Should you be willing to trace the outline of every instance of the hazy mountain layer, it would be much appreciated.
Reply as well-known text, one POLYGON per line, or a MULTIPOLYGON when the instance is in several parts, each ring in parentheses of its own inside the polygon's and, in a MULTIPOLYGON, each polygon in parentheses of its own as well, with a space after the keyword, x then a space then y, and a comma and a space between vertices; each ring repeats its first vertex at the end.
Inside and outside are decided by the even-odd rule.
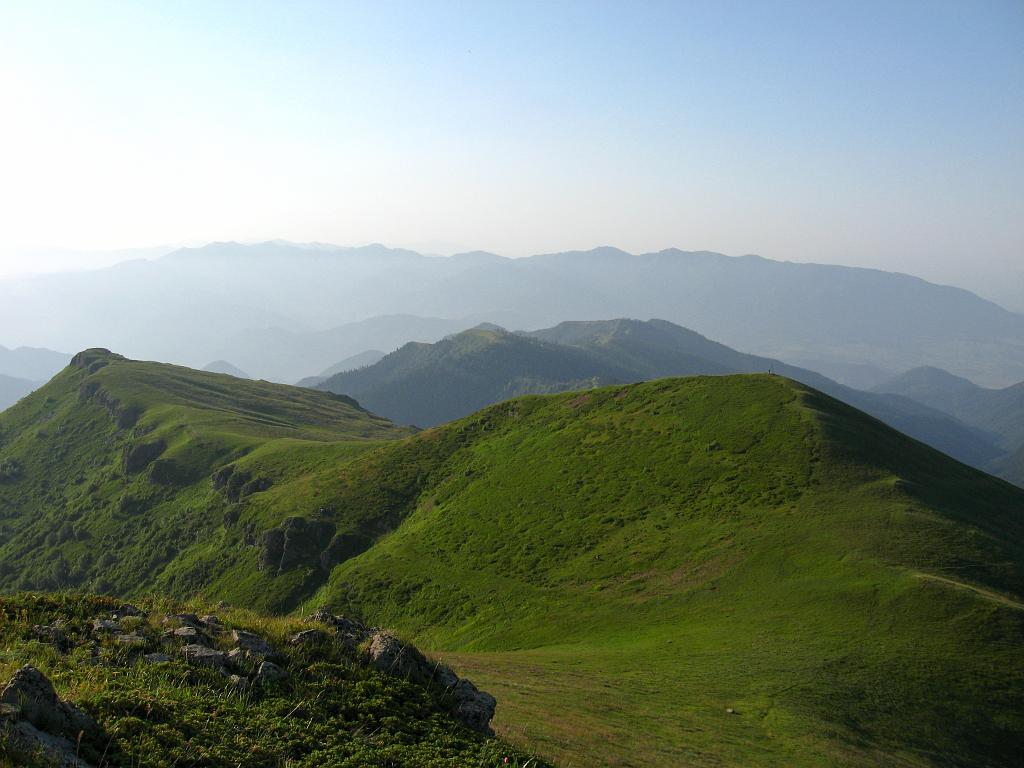
POLYGON ((1024 382, 1001 389, 991 389, 980 387, 968 380, 937 368, 925 367, 911 370, 877 387, 875 391, 895 393, 915 400, 935 409, 954 416, 961 421, 999 436, 1004 447, 1012 453, 1024 447, 1024 382))
POLYGON ((485 320, 516 328, 536 329, 566 320, 620 317, 660 317, 704 333, 734 347, 832 372, 875 371, 870 380, 921 365, 936 365, 988 386, 1006 386, 1024 379, 1024 318, 963 290, 933 284, 909 276, 864 269, 773 261, 751 256, 735 258, 707 252, 664 251, 633 256, 612 247, 510 260, 480 252, 442 259, 376 245, 362 248, 305 247, 282 243, 247 244, 219 243, 94 272, 11 280, 0 283, 0 324, 11 342, 72 349, 98 345, 121 349, 134 356, 199 365, 223 357, 257 377, 291 381, 317 374, 346 356, 371 348, 389 351, 409 340, 432 341, 485 320), (327 330, 386 314, 445 319, 457 324, 410 334, 408 325, 393 337, 327 330))
POLYGON ((0 374, 0 411, 6 409, 31 392, 38 388, 40 383, 0 374))

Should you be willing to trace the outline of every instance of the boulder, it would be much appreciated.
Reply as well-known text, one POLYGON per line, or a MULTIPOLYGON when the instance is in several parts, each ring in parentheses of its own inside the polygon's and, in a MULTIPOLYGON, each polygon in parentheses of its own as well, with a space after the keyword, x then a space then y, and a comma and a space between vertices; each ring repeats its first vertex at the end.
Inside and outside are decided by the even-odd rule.
POLYGON ((377 631, 370 635, 370 643, 367 652, 371 662, 378 670, 419 682, 426 682, 430 679, 432 666, 414 646, 404 643, 392 634, 384 631, 377 631))
POLYGON ((130 633, 128 634, 117 634, 114 639, 117 644, 133 647, 138 647, 146 645, 146 639, 141 635, 134 633, 130 633))
POLYGON ((321 630, 316 629, 302 630, 289 638, 289 643, 298 646, 303 646, 322 643, 327 641, 330 637, 326 633, 321 630))
POLYGON ((164 616, 163 624, 168 625, 186 626, 198 629, 202 627, 202 623, 197 615, 189 613, 183 613, 181 614, 169 614, 164 616))
POLYGON ((59 699, 49 679, 33 666, 27 665, 18 670, 0 694, 0 703, 17 710, 17 719, 28 722, 37 729, 53 735, 76 739, 83 733, 87 735, 96 733, 99 729, 93 718, 72 704, 59 699))
POLYGON ((452 689, 452 693, 454 700, 453 714, 455 718, 473 730, 489 734, 493 732, 489 725, 495 713, 497 701, 491 694, 481 691, 470 681, 464 678, 459 680, 452 689))
POLYGON ((114 633, 118 633, 122 631, 122 625, 118 622, 113 620, 97 618, 93 620, 93 629, 95 632, 114 633))
POLYGON ((51 734, 37 728, 28 721, 14 720, 8 723, 0 712, 0 732, 3 736, 3 751, 5 755, 14 759, 16 764, 35 765, 40 763, 57 768, 93 768, 90 764, 78 757, 79 750, 76 743, 64 737, 51 734))
POLYGON ((173 630, 171 634, 175 639, 189 643, 196 643, 205 644, 205 640, 196 628, 191 626, 182 626, 173 630))
POLYGON ((203 645, 195 644, 189 644, 182 647, 182 653, 187 663, 194 666, 202 666, 216 669, 220 669, 224 667, 226 663, 226 653, 211 649, 203 645))
POLYGON ((256 634, 242 630, 232 630, 232 637, 237 647, 241 649, 257 655, 274 655, 274 650, 265 639, 256 634))
POLYGON ((151 653, 145 655, 143 658, 145 662, 151 664, 166 663, 171 661, 171 657, 163 653, 151 653))

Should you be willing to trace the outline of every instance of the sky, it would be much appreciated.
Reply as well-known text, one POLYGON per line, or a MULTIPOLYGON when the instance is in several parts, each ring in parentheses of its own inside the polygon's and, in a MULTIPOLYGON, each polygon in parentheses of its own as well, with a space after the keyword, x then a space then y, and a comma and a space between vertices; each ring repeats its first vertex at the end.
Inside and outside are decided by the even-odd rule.
POLYGON ((511 256, 612 245, 638 253, 670 247, 882 268, 967 287, 1024 311, 1024 2, 1017 0, 842 2, 402 2, 20 2, 0 0, 0 275, 108 264, 124 255, 109 252, 221 240, 283 239, 357 245, 376 241, 440 254, 480 248, 511 256))

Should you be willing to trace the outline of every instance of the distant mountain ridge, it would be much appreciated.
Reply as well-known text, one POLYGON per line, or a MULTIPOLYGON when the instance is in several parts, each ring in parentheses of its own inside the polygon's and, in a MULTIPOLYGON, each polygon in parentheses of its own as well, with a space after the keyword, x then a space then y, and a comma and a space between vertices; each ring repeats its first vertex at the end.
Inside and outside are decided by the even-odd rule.
POLYGON ((815 372, 771 359, 742 353, 667 321, 618 319, 610 321, 569 321, 548 329, 514 334, 491 325, 472 329, 431 344, 409 343, 371 367, 335 375, 315 385, 319 389, 351 396, 368 409, 401 423, 427 427, 462 417, 486 405, 524 394, 540 394, 675 376, 773 372, 817 388, 966 463, 988 469, 1006 453, 986 431, 963 424, 955 417, 900 395, 865 392, 849 388, 815 372))
POLYGON ((968 292, 897 273, 670 249, 636 256, 611 247, 514 259, 478 252, 452 257, 434 257, 378 245, 355 248, 270 242, 258 244, 216 243, 74 276, 55 275, 0 281, 0 326, 18 343, 71 349, 101 344, 140 357, 198 365, 223 357, 258 377, 290 382, 318 373, 345 357, 370 348, 389 351, 411 338, 429 342, 485 319, 518 329, 536 329, 579 318, 660 317, 744 350, 870 384, 920 365, 938 366, 987 386, 1000 387, 1024 380, 1024 318, 968 292), (393 346, 352 324, 383 316, 404 316, 409 320, 393 346))
POLYGON ((901 395, 953 416, 963 422, 998 436, 1000 444, 1011 454, 1024 449, 1024 382, 1000 389, 981 387, 966 379, 934 367, 918 367, 875 387, 875 391, 901 395))

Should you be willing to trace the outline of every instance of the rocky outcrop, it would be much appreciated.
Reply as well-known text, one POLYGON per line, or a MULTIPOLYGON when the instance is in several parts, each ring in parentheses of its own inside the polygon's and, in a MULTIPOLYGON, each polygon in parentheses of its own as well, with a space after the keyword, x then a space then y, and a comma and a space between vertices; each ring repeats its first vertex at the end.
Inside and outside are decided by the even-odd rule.
POLYGON ((60 766, 76 766, 83 768, 86 764, 78 758, 78 741, 83 738, 96 736, 100 729, 91 716, 72 704, 58 697, 49 679, 35 667, 27 665, 17 671, 0 695, 0 735, 11 752, 18 756, 43 755, 47 761, 60 766))
POLYGON ((139 472, 160 456, 166 448, 166 443, 161 439, 149 442, 137 443, 125 446, 122 462, 123 471, 127 474, 133 474, 139 472))
POLYGON ((490 723, 495 713, 497 701, 491 694, 480 690, 468 679, 460 678, 446 665, 428 660, 418 649, 389 632, 376 628, 370 628, 356 621, 332 614, 324 608, 306 620, 321 623, 334 628, 347 644, 363 647, 371 664, 381 672, 398 676, 419 684, 440 687, 451 700, 453 716, 468 727, 479 732, 493 734, 490 723))
POLYGON ((267 530, 261 538, 261 549, 258 564, 259 569, 275 573, 289 570, 299 565, 318 563, 324 540, 329 540, 334 531, 334 525, 325 521, 313 521, 297 516, 287 518, 280 527, 267 530))
POLYGON ((249 472, 239 469, 232 464, 218 468, 211 476, 211 482, 214 489, 223 493, 229 502, 237 503, 250 495, 268 490, 273 484, 272 479, 261 477, 253 477, 249 472))

